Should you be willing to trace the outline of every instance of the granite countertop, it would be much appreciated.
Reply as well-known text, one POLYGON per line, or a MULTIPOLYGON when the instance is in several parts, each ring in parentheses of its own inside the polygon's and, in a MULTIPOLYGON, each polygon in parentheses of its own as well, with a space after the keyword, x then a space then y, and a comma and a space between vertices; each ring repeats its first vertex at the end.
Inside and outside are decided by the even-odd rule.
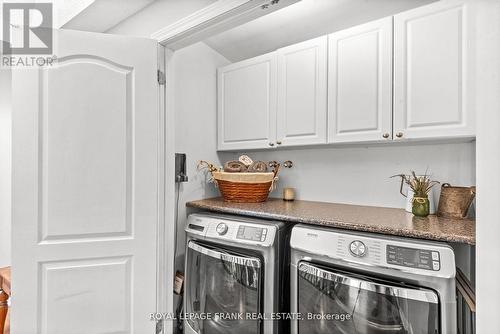
POLYGON ((471 245, 475 245, 475 219, 456 219, 444 218, 431 215, 425 218, 416 217, 402 209, 363 206, 320 202, 297 200, 289 202, 274 198, 269 198, 267 202, 259 203, 232 203, 224 202, 222 198, 212 198, 185 203, 187 207, 202 209, 216 212, 233 214, 291 222, 335 227, 344 229, 431 240, 462 243, 471 245))

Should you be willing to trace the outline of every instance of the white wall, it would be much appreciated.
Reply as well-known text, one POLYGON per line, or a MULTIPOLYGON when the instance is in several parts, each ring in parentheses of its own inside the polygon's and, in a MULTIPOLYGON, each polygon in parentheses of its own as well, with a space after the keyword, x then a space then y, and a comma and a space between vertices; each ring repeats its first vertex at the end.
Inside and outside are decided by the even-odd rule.
MULTIPOLYGON (((197 160, 205 160, 219 162, 216 152, 216 68, 230 63, 228 61, 203 43, 198 43, 175 52, 169 65, 170 70, 168 82, 174 83, 170 93, 167 97, 174 111, 175 125, 175 153, 186 153, 187 157, 186 167, 189 182, 179 184, 175 194, 179 200, 177 206, 177 237, 175 263, 175 270, 184 271, 185 236, 184 228, 186 223, 186 202, 197 199, 216 196, 217 192, 213 185, 206 182, 205 174, 196 170, 197 160)), ((174 296, 174 310, 177 306, 180 300, 174 296)))
POLYGON ((152 33, 173 23, 184 17, 213 3, 216 0, 157 0, 134 15, 123 21, 105 32, 115 34, 121 34, 149 38, 152 33))
POLYGON ((10 70, 4 69, 0 69, 0 267, 7 266, 11 264, 11 95, 11 75, 10 70))
MULTIPOLYGON (((405 204, 405 198, 399 194, 399 179, 391 179, 390 176, 414 170, 418 173, 424 173, 428 168, 434 179, 454 185, 463 185, 467 186, 475 184, 475 145, 471 142, 466 143, 442 144, 388 144, 364 147, 354 146, 259 151, 246 153, 254 159, 267 161, 274 160, 280 161, 291 160, 294 164, 292 169, 282 168, 278 188, 270 195, 274 197, 281 197, 282 187, 297 187, 297 199, 333 202, 351 204, 403 208, 405 204)), ((220 153, 221 160, 227 160, 235 158, 244 152, 236 153, 220 153)), ((435 187, 436 203, 439 187, 435 187)))
POLYGON ((478 193, 477 202, 477 248, 476 257, 477 265, 476 269, 477 303, 477 333, 498 333, 500 326, 500 318, 498 312, 498 307, 500 299, 500 262, 499 258, 500 250, 500 212, 499 208, 500 198, 500 140, 500 6, 499 0, 469 0, 475 19, 473 26, 476 43, 474 47, 475 53, 476 78, 477 142, 477 189, 478 193))
MULTIPOLYGON (((185 202, 203 198, 216 196, 217 192, 212 184, 207 184, 204 174, 197 171, 196 166, 198 160, 207 160, 219 163, 216 151, 216 69, 229 63, 228 61, 203 43, 197 43, 174 53, 172 66, 174 87, 173 102, 175 113, 175 152, 187 154, 187 171, 189 182, 180 184, 180 190, 178 214, 178 240, 177 245, 180 260, 184 251, 184 230, 186 214, 185 202)), ((177 269, 183 268, 183 262, 178 262, 177 269)))

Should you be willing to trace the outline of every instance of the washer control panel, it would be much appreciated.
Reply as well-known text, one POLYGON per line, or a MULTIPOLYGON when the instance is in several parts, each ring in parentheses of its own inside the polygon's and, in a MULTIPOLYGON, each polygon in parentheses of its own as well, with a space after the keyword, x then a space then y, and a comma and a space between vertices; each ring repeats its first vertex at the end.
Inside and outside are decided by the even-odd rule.
POLYGON ((253 226, 245 225, 240 225, 237 232, 236 239, 249 240, 254 241, 258 241, 262 242, 266 240, 267 233, 267 229, 253 226))
POLYGON ((206 240, 211 242, 218 243, 223 242, 238 247, 245 246, 272 247, 277 241, 278 232, 284 225, 283 223, 257 219, 247 218, 242 218, 240 220, 235 217, 222 215, 199 213, 194 213, 189 215, 185 230, 189 237, 206 240))
POLYGON ((437 251, 428 250, 403 247, 388 244, 386 247, 387 263, 401 266, 437 271, 439 271, 441 267, 440 258, 440 253, 437 251))

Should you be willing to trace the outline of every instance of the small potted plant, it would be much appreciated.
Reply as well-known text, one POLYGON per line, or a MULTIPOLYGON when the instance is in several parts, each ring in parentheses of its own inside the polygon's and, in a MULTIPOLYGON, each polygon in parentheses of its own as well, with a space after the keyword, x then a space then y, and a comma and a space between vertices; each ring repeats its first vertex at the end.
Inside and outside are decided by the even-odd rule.
POLYGON ((401 177, 401 189, 404 183, 406 183, 414 193, 412 203, 412 212, 415 216, 424 217, 428 217, 430 210, 430 204, 428 194, 434 185, 439 184, 439 181, 432 181, 427 173, 423 175, 417 175, 413 170, 410 175, 400 174, 392 176, 395 177, 401 177))

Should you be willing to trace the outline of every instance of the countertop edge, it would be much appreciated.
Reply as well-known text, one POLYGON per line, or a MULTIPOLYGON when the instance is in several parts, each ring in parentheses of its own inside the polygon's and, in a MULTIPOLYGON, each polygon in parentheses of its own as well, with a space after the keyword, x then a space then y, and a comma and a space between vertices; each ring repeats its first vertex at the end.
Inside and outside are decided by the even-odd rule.
POLYGON ((193 208, 202 209, 214 212, 231 214, 290 222, 308 224, 320 226, 327 226, 347 230, 367 232, 420 239, 436 241, 459 243, 475 246, 475 237, 470 237, 439 235, 429 232, 384 227, 379 229, 372 226, 365 225, 358 223, 351 223, 333 219, 326 221, 310 219, 280 214, 234 208, 223 207, 199 203, 199 201, 191 201, 186 203, 186 207, 193 208))

